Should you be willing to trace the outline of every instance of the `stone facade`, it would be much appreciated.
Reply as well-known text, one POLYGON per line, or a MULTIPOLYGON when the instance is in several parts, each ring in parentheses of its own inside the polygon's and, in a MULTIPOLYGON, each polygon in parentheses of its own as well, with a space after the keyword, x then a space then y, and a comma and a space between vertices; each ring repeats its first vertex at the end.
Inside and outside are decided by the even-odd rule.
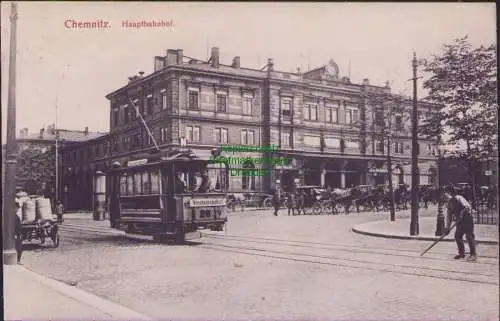
MULTIPOLYGON (((203 157, 208 157, 210 150, 222 144, 235 145, 278 146, 280 152, 272 154, 261 152, 232 154, 225 152, 222 156, 268 157, 283 156, 289 159, 288 166, 274 166, 271 175, 247 179, 235 176, 229 176, 229 188, 231 192, 268 192, 278 183, 284 187, 298 179, 301 184, 347 187, 355 185, 385 183, 388 176, 384 174, 387 146, 380 147, 380 128, 374 125, 380 105, 389 108, 397 101, 398 111, 391 114, 389 123, 399 126, 398 130, 391 128, 393 165, 396 170, 392 181, 410 183, 411 133, 411 100, 392 94, 388 86, 374 86, 366 79, 360 84, 354 84, 346 77, 339 77, 339 68, 332 60, 324 66, 304 73, 288 73, 276 71, 270 58, 266 70, 256 70, 241 67, 239 57, 235 57, 231 65, 220 64, 219 49, 213 47, 210 61, 203 61, 185 57, 182 50, 168 50, 165 57, 155 57, 155 71, 147 76, 142 72, 129 78, 128 83, 106 96, 110 103, 110 132, 108 136, 73 147, 73 149, 89 148, 96 143, 106 147, 100 157, 88 161, 85 166, 88 172, 98 168, 106 170, 115 160, 124 163, 135 155, 153 149, 154 145, 136 113, 133 103, 151 130, 159 148, 166 149, 179 145, 182 137, 187 139, 187 145, 203 157)), ((427 184, 435 166, 434 142, 421 139, 419 159, 422 184, 427 184)), ((418 107, 423 117, 437 111, 436 106, 421 102, 418 107)), ((73 167, 78 163, 69 161, 66 167, 73 167)), ((249 165, 259 169, 260 164, 249 165)), ((66 149, 66 153, 74 153, 71 149, 66 149)))

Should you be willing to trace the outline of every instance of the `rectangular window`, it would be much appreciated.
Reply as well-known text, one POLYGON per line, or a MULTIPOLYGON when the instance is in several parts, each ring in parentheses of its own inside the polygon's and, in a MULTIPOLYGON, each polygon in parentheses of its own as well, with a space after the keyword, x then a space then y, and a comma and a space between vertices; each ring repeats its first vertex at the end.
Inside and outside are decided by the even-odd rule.
POLYGON ((347 110, 345 111, 346 115, 345 113, 346 119, 346 124, 352 124, 353 120, 352 119, 352 110, 347 110))
POLYGON ((332 112, 333 114, 332 108, 328 107, 325 110, 326 120, 327 122, 332 123, 333 121, 333 116, 332 112))
POLYGON ((125 176, 121 176, 120 179, 120 195, 122 196, 126 196, 127 194, 127 177, 125 176))
POLYGON ((400 154, 404 154, 404 143, 402 142, 400 142, 400 146, 399 151, 400 149, 400 154))
POLYGON ((385 140, 381 139, 377 141, 376 146, 376 151, 379 152, 383 153, 384 151, 384 141, 385 140))
POLYGON ((399 144, 400 143, 396 142, 394 144, 394 153, 399 153, 399 144))
POLYGON ((199 108, 199 94, 197 91, 191 90, 189 91, 188 102, 188 108, 192 110, 198 110, 199 108))
POLYGON ((134 195, 134 179, 131 173, 128 177, 127 175, 127 195, 134 195))
POLYGON ((243 97, 242 100, 242 113, 245 115, 250 115, 252 114, 252 110, 253 98, 247 97, 243 97))
POLYGON ((244 145, 254 145, 254 131, 252 130, 248 130, 245 129, 241 130, 241 144, 244 145))
POLYGON ((117 126, 119 123, 119 110, 120 109, 116 108, 113 110, 113 114, 114 126, 117 126))
POLYGON ((383 111, 379 110, 378 109, 375 113, 375 124, 378 126, 385 126, 384 116, 383 111))
POLYGON ((152 115, 154 110, 154 105, 153 96, 154 95, 151 94, 147 95, 146 100, 147 110, 147 114, 152 115))
POLYGON ((286 100, 282 100, 281 104, 282 114, 284 116, 291 116, 291 100, 285 99, 286 100))
POLYGON ((159 183, 160 185, 160 177, 158 171, 152 171, 150 174, 150 190, 151 194, 159 194, 160 192, 159 183))
POLYGON ((352 112, 353 110, 352 118, 353 122, 357 122, 359 119, 359 113, 358 109, 353 109, 352 112))
POLYGON ((130 114, 129 110, 129 106, 127 105, 125 105, 122 107, 124 111, 124 124, 127 124, 129 121, 129 116, 130 114))
POLYGON ((303 118, 306 120, 310 120, 310 110, 309 105, 305 105, 303 109, 303 118))
POLYGON ((140 195, 142 192, 142 176, 140 172, 136 172, 133 176, 133 191, 134 195, 140 195))
POLYGON ((161 103, 162 109, 166 109, 167 107, 167 93, 166 89, 162 89, 161 92, 161 103))
POLYGON ((317 120, 318 118, 317 110, 317 106, 315 105, 311 105, 310 108, 310 119, 313 120, 317 120))
POLYGON ((188 142, 190 141, 194 141, 196 142, 200 141, 200 127, 198 126, 186 126, 186 136, 185 136, 188 142))
POLYGON ((216 97, 216 111, 224 113, 227 112, 227 107, 226 105, 227 99, 226 95, 221 94, 217 94, 216 97))
POLYGON ((334 123, 338 123, 338 108, 333 108, 332 111, 332 122, 334 123))
POLYGON ((223 144, 227 144, 228 142, 228 129, 226 128, 215 128, 215 137, 216 143, 223 144))
POLYGON ((166 142, 167 140, 167 128, 160 128, 160 141, 162 142, 166 142))
POLYGON ((285 131, 285 133, 281 133, 281 146, 287 148, 291 147, 291 143, 290 139, 291 137, 290 133, 286 133, 285 131))

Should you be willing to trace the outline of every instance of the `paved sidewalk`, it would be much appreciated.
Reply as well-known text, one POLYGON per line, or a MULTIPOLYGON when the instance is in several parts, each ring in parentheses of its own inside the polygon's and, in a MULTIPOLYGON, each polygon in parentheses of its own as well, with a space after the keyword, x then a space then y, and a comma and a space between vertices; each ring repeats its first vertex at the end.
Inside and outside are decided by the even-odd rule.
POLYGON ((19 265, 3 265, 4 295, 4 320, 23 320, 34 319, 44 320, 62 319, 101 320, 110 319, 146 320, 150 318, 129 309, 64 283, 50 279, 29 270, 19 265))
MULTIPOLYGON (((360 224, 352 228, 353 232, 373 236, 400 239, 409 239, 429 241, 440 239, 434 235, 436 228, 436 217, 420 217, 419 222, 419 236, 409 236, 410 223, 410 219, 397 219, 393 222, 387 219, 383 220, 360 224)), ((485 225, 475 224, 475 232, 476 242, 480 244, 498 244, 499 242, 498 225, 485 225)), ((444 238, 443 241, 447 241, 454 242, 454 231, 444 238)))
POLYGON ((93 214, 90 212, 79 212, 75 213, 66 213, 64 217, 64 221, 61 225, 62 229, 67 229, 93 231, 97 233, 103 234, 116 235, 125 235, 125 232, 117 229, 111 228, 109 220, 97 221, 93 220, 93 214))

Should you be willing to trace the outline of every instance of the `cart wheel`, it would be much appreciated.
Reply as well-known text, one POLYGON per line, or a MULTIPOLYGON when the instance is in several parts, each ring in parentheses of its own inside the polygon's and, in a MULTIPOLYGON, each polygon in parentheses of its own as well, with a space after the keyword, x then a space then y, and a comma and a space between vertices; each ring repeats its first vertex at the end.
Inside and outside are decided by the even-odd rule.
POLYGON ((58 247, 60 242, 60 238, 59 233, 56 233, 56 235, 52 237, 53 245, 54 248, 57 248, 58 247))
POLYGON ((263 207, 269 208, 273 206, 272 201, 272 199, 270 198, 266 198, 263 203, 263 207))

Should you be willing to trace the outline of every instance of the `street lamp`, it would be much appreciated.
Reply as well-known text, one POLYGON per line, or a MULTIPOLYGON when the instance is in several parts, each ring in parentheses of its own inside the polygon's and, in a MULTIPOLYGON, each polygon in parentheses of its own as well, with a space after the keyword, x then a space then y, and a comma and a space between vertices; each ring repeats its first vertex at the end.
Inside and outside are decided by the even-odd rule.
POLYGON ((443 198, 442 175, 442 162, 444 154, 444 146, 442 142, 440 136, 438 139, 437 149, 438 153, 437 158, 437 164, 438 170, 437 177, 438 183, 437 181, 438 191, 438 212, 436 226, 435 236, 441 236, 444 234, 445 222, 445 218, 443 212, 443 198))

